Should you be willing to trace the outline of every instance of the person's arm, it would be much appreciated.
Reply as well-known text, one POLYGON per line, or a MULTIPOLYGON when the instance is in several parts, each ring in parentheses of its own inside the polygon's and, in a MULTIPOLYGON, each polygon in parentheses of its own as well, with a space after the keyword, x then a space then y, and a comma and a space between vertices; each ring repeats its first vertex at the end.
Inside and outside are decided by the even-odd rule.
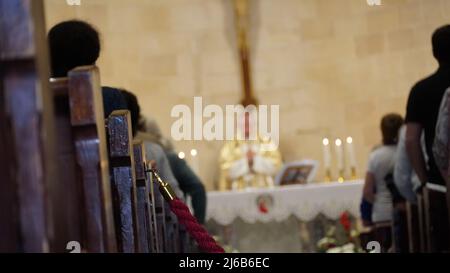
POLYGON ((375 187, 375 179, 374 175, 370 172, 367 172, 366 174, 365 181, 363 189, 363 196, 364 200, 372 204, 373 204, 375 197, 374 189, 375 187))
POLYGON ((406 139, 406 126, 401 128, 399 135, 399 139, 396 153, 395 157, 394 176, 394 182, 398 190, 402 196, 412 203, 416 203, 416 193, 412 182, 413 170, 408 155, 407 155, 405 139, 406 139))
POLYGON ((406 148, 408 156, 411 162, 413 168, 418 177, 422 184, 425 184, 428 180, 426 172, 426 165, 424 156, 423 151, 421 145, 421 136, 423 128, 419 123, 415 123, 409 122, 411 123, 407 123, 406 136, 406 148))
POLYGON ((192 206, 194 211, 194 215, 201 224, 205 223, 206 212, 207 200, 206 191, 204 186, 201 182, 199 178, 195 175, 188 165, 185 165, 186 176, 180 178, 180 186, 185 193, 191 196, 192 200, 192 206))

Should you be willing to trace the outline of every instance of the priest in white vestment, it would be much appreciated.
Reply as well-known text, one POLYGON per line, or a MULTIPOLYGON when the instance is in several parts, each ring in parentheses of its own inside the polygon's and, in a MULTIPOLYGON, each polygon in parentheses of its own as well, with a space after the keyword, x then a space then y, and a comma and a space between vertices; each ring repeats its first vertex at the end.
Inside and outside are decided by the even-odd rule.
MULTIPOLYGON (((263 138, 256 134, 256 126, 251 122, 250 115, 246 111, 245 116, 245 123, 243 137, 227 142, 221 150, 220 159, 221 176, 219 186, 220 190, 236 190, 250 188, 265 188, 274 186, 274 176, 282 165, 281 155, 275 144, 271 141, 263 138), (254 132, 256 137, 251 137, 251 130, 255 130, 254 132)), ((242 130, 237 133, 242 135, 242 130)))

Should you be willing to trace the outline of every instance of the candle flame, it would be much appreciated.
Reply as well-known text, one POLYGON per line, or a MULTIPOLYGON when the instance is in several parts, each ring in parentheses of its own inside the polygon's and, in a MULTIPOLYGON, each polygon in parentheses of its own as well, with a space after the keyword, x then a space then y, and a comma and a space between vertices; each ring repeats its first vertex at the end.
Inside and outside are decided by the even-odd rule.
POLYGON ((347 140, 346 140, 348 144, 352 144, 353 140, 353 138, 351 137, 347 137, 347 140))
POLYGON ((341 146, 342 144, 342 143, 341 139, 336 139, 335 143, 337 147, 338 146, 341 146))
POLYGON ((324 146, 328 146, 329 144, 329 139, 328 138, 324 138, 323 140, 323 144, 324 146))

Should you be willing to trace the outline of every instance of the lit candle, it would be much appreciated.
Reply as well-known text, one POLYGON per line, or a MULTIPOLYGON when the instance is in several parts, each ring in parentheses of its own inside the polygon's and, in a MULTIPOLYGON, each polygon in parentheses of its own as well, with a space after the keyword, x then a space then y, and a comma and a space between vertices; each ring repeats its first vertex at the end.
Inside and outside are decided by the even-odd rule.
POLYGON ((344 162, 342 146, 342 140, 340 139, 336 139, 335 143, 336 147, 337 166, 338 167, 339 177, 339 182, 343 182, 344 170, 344 162))
POLYGON ((347 141, 347 147, 349 162, 351 173, 352 178, 355 178, 356 174, 356 160, 354 148, 353 143, 353 138, 351 137, 347 137, 346 143, 347 141))
POLYGON ((199 166, 198 157, 198 153, 196 149, 192 149, 190 152, 190 153, 192 157, 192 167, 194 171, 198 176, 199 173, 199 166))
POLYGON ((329 139, 328 138, 324 138, 323 141, 323 154, 324 164, 324 168, 328 170, 331 168, 331 155, 329 139))

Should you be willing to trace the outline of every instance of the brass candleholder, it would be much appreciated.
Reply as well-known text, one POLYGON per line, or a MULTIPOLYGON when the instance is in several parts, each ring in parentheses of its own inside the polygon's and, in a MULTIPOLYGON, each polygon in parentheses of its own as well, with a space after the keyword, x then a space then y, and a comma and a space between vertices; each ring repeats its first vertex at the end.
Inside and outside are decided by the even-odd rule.
POLYGON ((357 179, 356 172, 356 167, 352 166, 351 169, 351 178, 352 180, 356 180, 357 179))
POLYGON ((328 167, 325 172, 325 182, 331 182, 331 171, 328 167))
POLYGON ((342 169, 340 170, 339 171, 339 176, 338 181, 339 183, 343 183, 345 181, 344 174, 344 170, 342 169))

